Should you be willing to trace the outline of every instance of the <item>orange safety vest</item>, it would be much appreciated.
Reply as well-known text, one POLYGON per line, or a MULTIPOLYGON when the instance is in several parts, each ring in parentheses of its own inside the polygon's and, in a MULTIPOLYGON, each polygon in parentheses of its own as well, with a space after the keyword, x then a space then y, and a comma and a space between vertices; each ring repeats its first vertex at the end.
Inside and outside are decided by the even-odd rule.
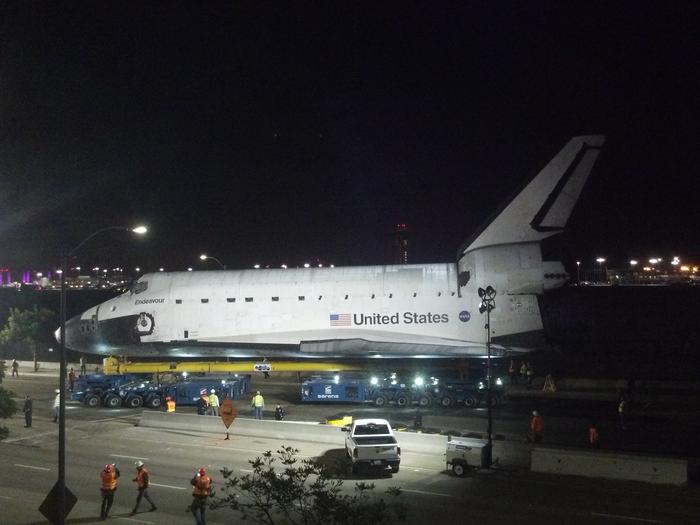
POLYGON ((101 490, 108 490, 112 491, 116 490, 117 486, 117 477, 116 473, 114 469, 108 471, 103 470, 101 473, 101 490))
POLYGON ((530 425, 531 430, 534 435, 541 435, 543 432, 544 427, 543 422, 541 416, 533 416, 531 422, 531 427, 530 425))
POLYGON ((176 406, 176 405, 175 401, 171 399, 171 400, 166 401, 166 408, 167 412, 175 412, 176 406))
POLYGON ((589 430, 589 440, 590 444, 594 446, 599 444, 599 433, 596 427, 590 427, 589 430))
POLYGON ((147 483, 146 479, 148 478, 148 471, 144 468, 142 468, 138 470, 137 475, 137 484, 139 488, 143 488, 147 487, 147 483))
POLYGON ((203 476, 197 475, 194 481, 192 494, 196 497, 204 498, 208 496, 211 484, 211 478, 208 476, 203 476))

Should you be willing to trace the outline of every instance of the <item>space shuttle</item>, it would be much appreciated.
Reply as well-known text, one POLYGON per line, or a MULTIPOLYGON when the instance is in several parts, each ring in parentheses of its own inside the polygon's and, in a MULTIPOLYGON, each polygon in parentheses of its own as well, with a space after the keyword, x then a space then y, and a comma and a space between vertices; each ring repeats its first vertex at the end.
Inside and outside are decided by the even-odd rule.
POLYGON ((489 313, 492 355, 523 351, 544 331, 537 297, 548 290, 565 285, 569 277, 561 261, 543 261, 539 242, 563 230, 606 140, 602 135, 576 136, 511 200, 495 213, 496 217, 461 246, 454 263, 278 269, 145 273, 123 294, 98 305, 67 321, 66 346, 77 351, 108 356, 187 358, 194 357, 214 358, 355 359, 380 359, 476 357, 486 355, 486 315, 479 314, 481 299, 477 289, 491 286, 496 292, 494 309, 489 313))

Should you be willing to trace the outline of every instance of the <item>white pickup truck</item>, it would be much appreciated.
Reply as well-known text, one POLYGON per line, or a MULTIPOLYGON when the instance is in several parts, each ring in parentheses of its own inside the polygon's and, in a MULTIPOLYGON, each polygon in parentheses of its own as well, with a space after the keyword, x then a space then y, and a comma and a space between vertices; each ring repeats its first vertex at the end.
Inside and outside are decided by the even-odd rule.
POLYGON ((345 450, 351 462, 353 474, 359 471, 360 466, 376 469, 384 469, 391 468, 392 473, 398 473, 401 455, 401 449, 397 442, 392 429, 388 421, 383 419, 360 419, 354 421, 351 425, 343 426, 342 430, 348 432, 345 441, 345 450))

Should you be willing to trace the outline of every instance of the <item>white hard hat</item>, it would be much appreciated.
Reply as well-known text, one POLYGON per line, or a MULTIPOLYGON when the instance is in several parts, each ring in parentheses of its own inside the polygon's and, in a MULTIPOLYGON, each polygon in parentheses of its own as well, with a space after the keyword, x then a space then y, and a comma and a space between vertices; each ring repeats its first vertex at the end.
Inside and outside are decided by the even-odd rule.
POLYGON ((135 463, 136 468, 144 467, 142 466, 144 465, 143 461, 139 460, 138 459, 135 463))
POLYGON ((215 389, 212 389, 211 388, 210 393, 214 394, 215 393, 215 389))

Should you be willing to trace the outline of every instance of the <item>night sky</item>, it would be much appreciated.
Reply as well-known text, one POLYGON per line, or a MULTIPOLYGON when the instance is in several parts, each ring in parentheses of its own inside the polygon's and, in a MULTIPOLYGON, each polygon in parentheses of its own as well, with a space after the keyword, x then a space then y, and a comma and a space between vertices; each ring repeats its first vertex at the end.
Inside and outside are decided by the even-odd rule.
POLYGON ((563 257, 590 261, 603 254, 613 267, 635 258, 680 256, 700 263, 699 105, 698 2, 473 3, 239 2, 4 2, 0 20, 0 267, 43 269, 58 265, 61 246, 71 248, 99 227, 145 222, 150 228, 149 238, 133 239, 121 231, 104 234, 83 248, 74 264, 175 270, 217 267, 197 260, 202 251, 217 257, 231 268, 321 261, 338 265, 385 263, 393 224, 405 221, 412 231, 409 263, 454 261, 457 248, 515 188, 538 171, 574 134, 605 133, 609 140, 570 223, 570 232, 557 246, 563 257))

